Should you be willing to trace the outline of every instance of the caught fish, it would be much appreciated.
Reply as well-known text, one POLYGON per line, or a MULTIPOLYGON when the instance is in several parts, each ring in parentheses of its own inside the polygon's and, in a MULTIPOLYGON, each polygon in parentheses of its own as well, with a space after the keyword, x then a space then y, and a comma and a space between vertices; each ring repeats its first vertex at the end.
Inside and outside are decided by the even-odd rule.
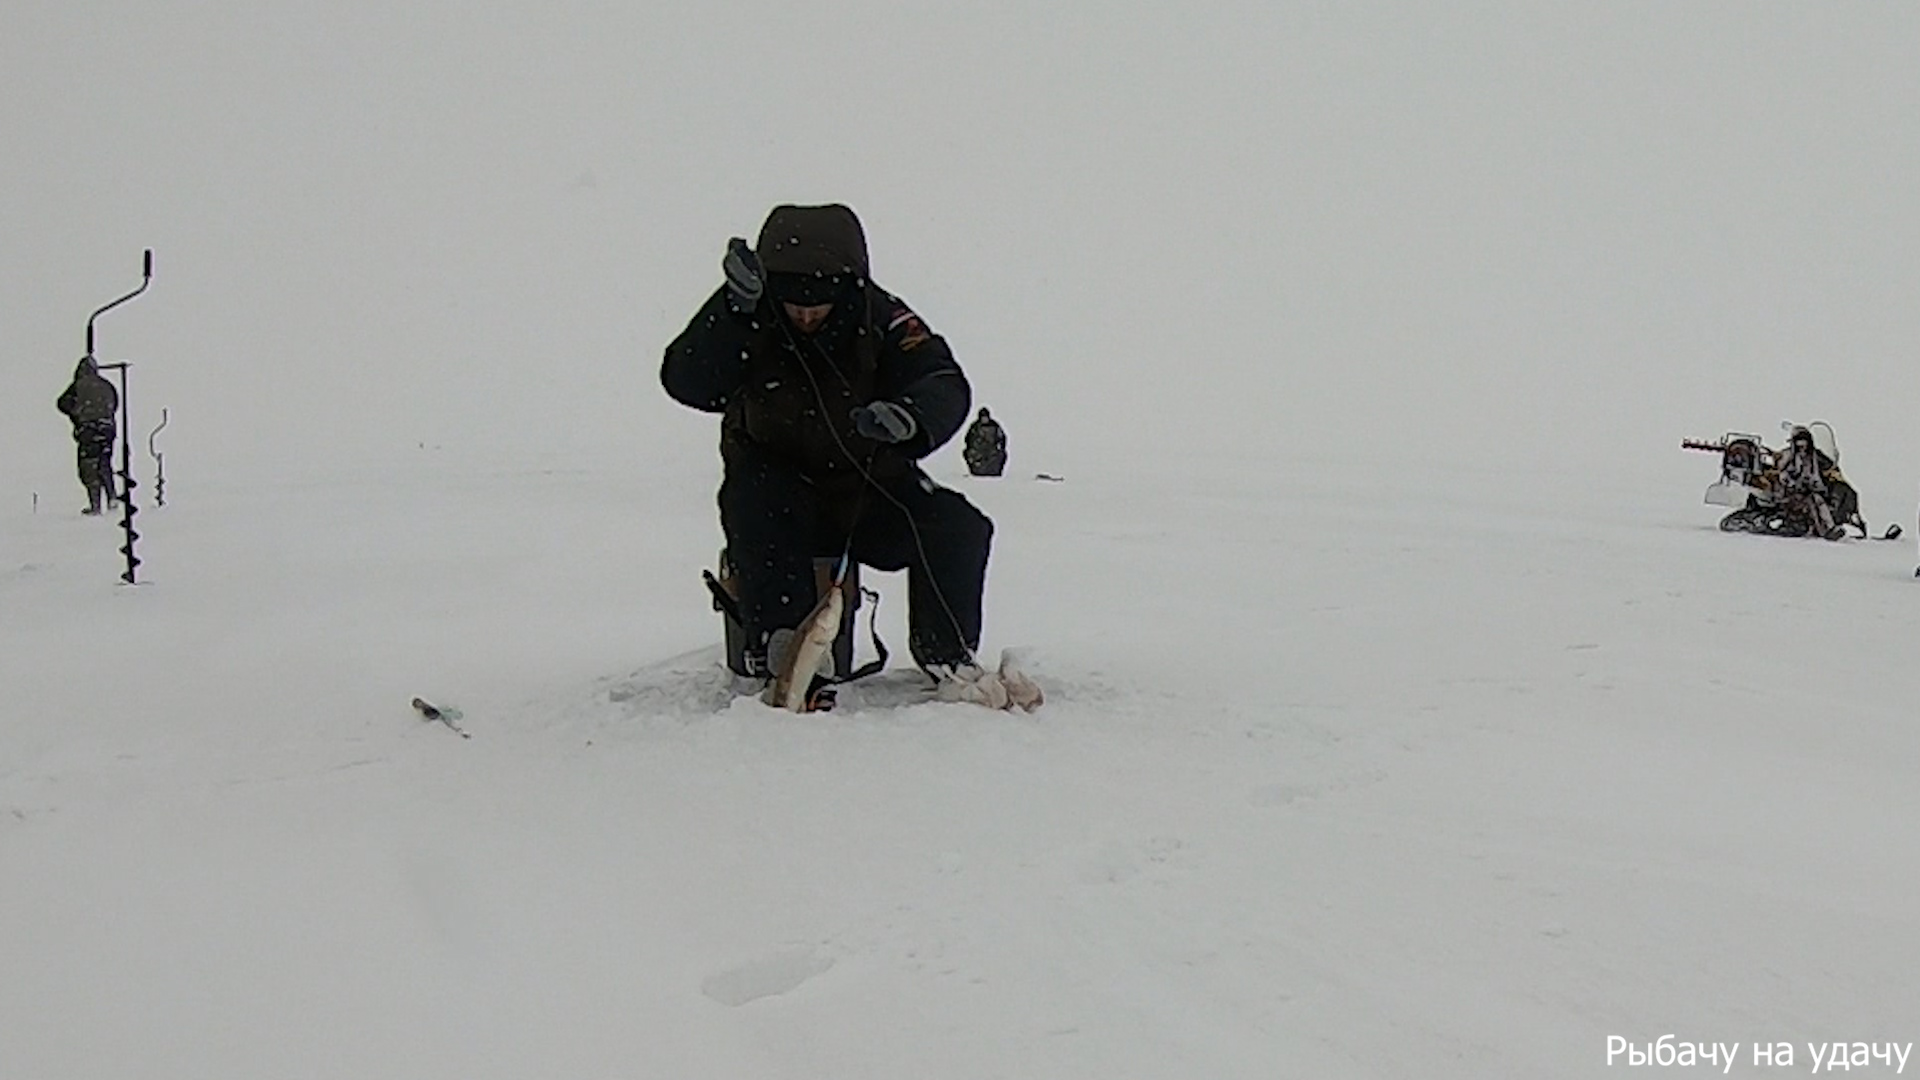
POLYGON ((795 713, 811 711, 813 704, 809 695, 815 675, 832 673, 832 648, 839 631, 844 605, 843 590, 837 579, 825 592, 812 611, 795 630, 764 699, 766 703, 795 713))

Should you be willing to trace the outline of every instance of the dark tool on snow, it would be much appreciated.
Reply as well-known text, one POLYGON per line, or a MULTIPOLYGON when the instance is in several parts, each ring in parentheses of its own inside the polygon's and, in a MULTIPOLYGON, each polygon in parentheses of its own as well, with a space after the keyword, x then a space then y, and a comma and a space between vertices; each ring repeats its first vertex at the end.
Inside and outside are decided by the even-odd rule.
MULTIPOLYGON (((127 569, 120 579, 129 584, 137 584, 136 571, 141 562, 135 554, 135 543, 139 537, 133 526, 133 519, 137 512, 132 491, 138 486, 131 471, 131 444, 130 403, 127 384, 128 362, 122 361, 112 364, 99 364, 100 368, 118 370, 120 385, 120 496, 123 507, 122 528, 126 544, 120 549, 127 559, 127 569)), ((144 255, 142 283, 140 287, 94 311, 88 321, 86 331, 86 356, 95 357, 95 322, 100 315, 136 297, 145 291, 151 283, 153 264, 153 250, 147 249, 144 255)))
POLYGON ((411 703, 413 708, 420 713, 425 720, 443 724, 464 738, 471 738, 470 734, 457 723, 463 714, 457 708, 436 706, 419 697, 414 697, 411 703))

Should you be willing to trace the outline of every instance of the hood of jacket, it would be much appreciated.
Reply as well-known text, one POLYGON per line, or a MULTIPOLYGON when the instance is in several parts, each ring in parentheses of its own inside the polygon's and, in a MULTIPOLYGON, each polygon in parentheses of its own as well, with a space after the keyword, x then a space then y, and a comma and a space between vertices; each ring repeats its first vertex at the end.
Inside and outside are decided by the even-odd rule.
POLYGON ((842 204, 811 206, 785 205, 774 207, 760 230, 755 250, 768 274, 803 274, 819 276, 852 275, 863 280, 869 276, 868 251, 862 227, 854 211, 842 204))

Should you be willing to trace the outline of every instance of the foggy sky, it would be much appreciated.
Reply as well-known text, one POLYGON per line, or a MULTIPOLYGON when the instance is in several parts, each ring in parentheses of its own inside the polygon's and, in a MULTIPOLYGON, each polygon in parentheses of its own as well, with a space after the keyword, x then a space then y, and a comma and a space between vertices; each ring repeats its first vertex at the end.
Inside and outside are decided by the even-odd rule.
POLYGON ((133 359, 137 427, 172 409, 169 468, 231 480, 250 464, 381 463, 428 446, 505 463, 577 454, 631 458, 634 468, 714 467, 715 422, 669 402, 656 382, 660 351, 714 286, 726 237, 752 234, 774 202, 845 201, 863 215, 878 279, 949 337, 977 392, 1010 428, 1016 468, 1100 469, 1103 448, 1140 440, 1253 469, 1274 453, 1389 454, 1404 443, 1453 454, 1515 454, 1576 479, 1596 471, 1676 482, 1675 500, 1696 501, 1713 463, 1679 453, 1677 439, 1819 417, 1834 422, 1871 519, 1909 518, 1920 462, 1915 182, 1920 172, 1920 13, 1905 4, 1228 3, 1132 10, 1101 4, 415 4, 331 3, 31 3, 10 9, 0 47, 6 209, 0 296, 0 499, 71 486, 71 444, 51 404, 82 349, 87 312, 138 284, 141 249, 156 250, 154 288, 100 321, 102 357, 133 359))

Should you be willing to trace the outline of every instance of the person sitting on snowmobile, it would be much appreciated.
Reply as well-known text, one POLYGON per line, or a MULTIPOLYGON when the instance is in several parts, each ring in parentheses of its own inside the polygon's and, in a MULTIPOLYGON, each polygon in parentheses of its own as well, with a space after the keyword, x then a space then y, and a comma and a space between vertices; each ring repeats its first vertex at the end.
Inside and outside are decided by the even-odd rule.
POLYGON ((1807 517, 1813 524, 1815 534, 1830 540, 1838 540, 1846 534, 1836 520, 1827 478, 1835 463, 1816 447, 1811 433, 1806 427, 1794 427, 1788 446, 1779 456, 1776 464, 1777 492, 1787 509, 1807 517))
POLYGON ((863 228, 851 208, 836 205, 774 207, 752 248, 736 237, 722 262, 725 280, 665 351, 660 377, 667 394, 688 407, 721 414, 722 481, 717 498, 729 562, 736 572, 749 669, 759 674, 778 667, 785 643, 816 602, 813 559, 849 553, 854 561, 884 571, 908 571, 909 651, 939 682, 942 697, 974 701, 981 681, 994 679, 974 662, 981 635, 983 593, 993 525, 965 496, 934 484, 917 463, 952 438, 968 414, 971 388, 944 338, 932 332, 909 306, 871 281, 863 228))
POLYGON ((72 382, 58 397, 55 407, 71 421, 72 436, 76 444, 78 477, 88 496, 88 506, 82 513, 95 516, 101 514, 103 501, 109 509, 116 503, 116 494, 111 459, 116 437, 115 422, 119 404, 118 392, 111 382, 99 373, 95 358, 88 354, 78 362, 72 382))

